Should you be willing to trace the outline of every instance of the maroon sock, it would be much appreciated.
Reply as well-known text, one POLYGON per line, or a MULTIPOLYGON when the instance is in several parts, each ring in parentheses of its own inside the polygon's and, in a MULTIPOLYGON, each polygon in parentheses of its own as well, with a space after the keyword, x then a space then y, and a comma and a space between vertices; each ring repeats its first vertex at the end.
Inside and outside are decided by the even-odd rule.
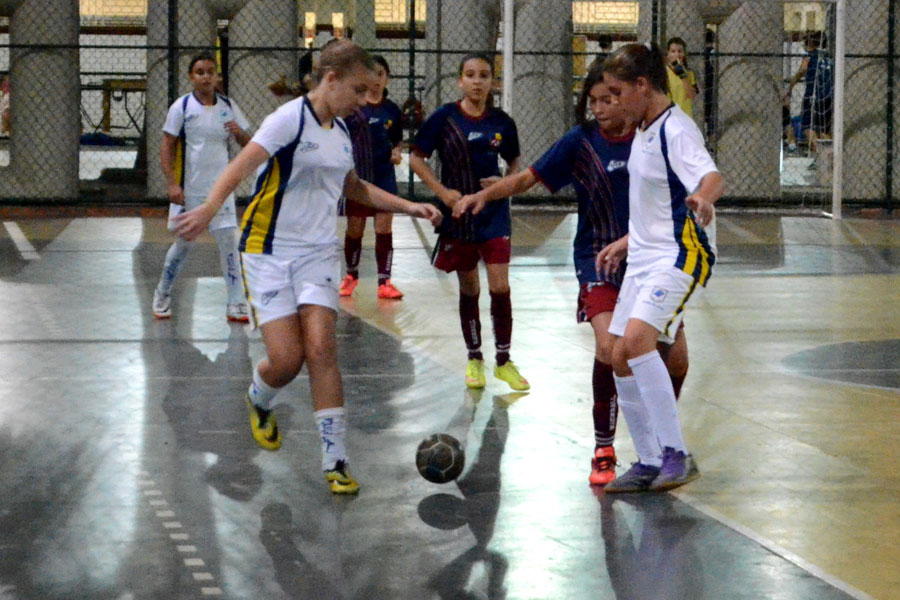
POLYGON ((511 344, 512 322, 512 310, 509 289, 504 293, 497 293, 491 292, 491 315, 493 326, 495 341, 497 366, 501 366, 509 361, 509 353, 511 344))
POLYGON ((463 335, 467 349, 469 359, 484 359, 480 350, 481 344, 481 326, 479 310, 478 296, 470 296, 460 293, 459 302, 459 309, 460 319, 463 335))
POLYGON ((679 375, 670 375, 676 400, 677 401, 680 395, 681 389, 686 377, 686 373, 679 375))
POLYGON ((362 237, 356 238, 345 235, 344 251, 347 269, 347 274, 351 275, 358 278, 358 269, 362 245, 362 237))
POLYGON ((595 359, 592 378, 593 396, 594 400, 593 409, 593 415, 595 442, 595 447, 612 446, 615 436, 617 420, 617 394, 611 366, 595 359))
POLYGON ((378 273, 378 284, 382 284, 391 277, 392 258, 393 252, 392 237, 392 233, 376 233, 375 250, 378 273))

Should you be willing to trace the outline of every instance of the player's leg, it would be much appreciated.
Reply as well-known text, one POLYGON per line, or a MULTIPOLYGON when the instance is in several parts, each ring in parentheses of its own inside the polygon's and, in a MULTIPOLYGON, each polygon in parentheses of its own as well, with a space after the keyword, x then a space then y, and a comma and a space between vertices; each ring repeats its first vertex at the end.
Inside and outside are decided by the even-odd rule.
POLYGON ((508 238, 502 237, 492 239, 480 245, 480 254, 485 263, 491 300, 491 315, 495 341, 496 359, 494 374, 495 378, 505 381, 514 391, 526 391, 530 389, 530 384, 521 374, 515 364, 510 358, 511 341, 513 322, 509 280, 509 264, 511 256, 510 242, 508 238))
POLYGON ((174 283, 184 266, 187 255, 194 244, 180 237, 176 237, 175 241, 167 251, 161 275, 154 292, 152 307, 152 314, 159 319, 167 319, 171 317, 171 291, 174 283))
POLYGON ((618 408, 617 396, 612 367, 612 349, 616 338, 608 330, 613 312, 609 310, 594 315, 589 321, 594 332, 595 342, 595 357, 592 374, 593 406, 592 410, 595 446, 591 463, 590 483, 596 485, 605 485, 615 478, 616 455, 613 446, 616 431, 618 408))
POLYGON ((267 354, 255 367, 247 396, 247 401, 250 414, 251 432, 255 441, 262 447, 268 450, 277 450, 281 445, 281 435, 274 415, 272 411, 274 398, 280 390, 294 379, 302 367, 304 355, 301 339, 301 327, 299 317, 295 314, 289 314, 264 323, 260 327, 267 354))
POLYGON ((676 333, 674 343, 670 344, 663 342, 657 342, 657 348, 665 364, 673 386, 673 390, 677 401, 680 396, 681 389, 687 374, 689 363, 688 350, 683 323, 679 327, 676 333))
POLYGON ((479 303, 480 289, 480 280, 476 262, 473 268, 462 270, 457 270, 457 276, 459 283, 459 318, 468 357, 465 380, 467 387, 477 389, 484 388, 486 384, 483 355, 481 349, 481 327, 479 303))
POLYGON ((391 281, 391 276, 393 253, 392 228, 393 213, 387 212, 379 212, 374 216, 376 237, 375 244, 376 261, 378 272, 378 287, 377 294, 379 298, 399 300, 403 298, 403 293, 394 286, 391 281))
POLYGON ((314 304, 305 304, 299 308, 304 352, 310 380, 315 420, 322 444, 322 468, 333 493, 356 493, 360 487, 350 474, 345 440, 346 432, 346 418, 341 375, 337 360, 336 311, 330 307, 314 304))
POLYGON ((669 489, 688 482, 700 476, 692 457, 687 451, 682 432, 672 383, 665 365, 656 347, 659 339, 671 343, 684 315, 684 310, 700 287, 691 276, 677 269, 669 268, 648 273, 638 286, 637 297, 623 336, 627 363, 634 375, 642 401, 663 451, 663 462, 659 476, 650 487, 654 490, 669 489))
POLYGON ((217 242, 219 254, 220 266, 227 289, 227 301, 226 318, 230 321, 245 323, 249 322, 249 310, 245 302, 245 294, 238 250, 238 246, 235 227, 224 227, 210 231, 217 242))
MULTIPOLYGON (((344 254, 347 274, 341 283, 339 290, 339 295, 344 297, 352 295, 358 283, 359 275, 358 271, 365 225, 366 217, 360 216, 348 215, 344 243, 344 254)), ((350 202, 348 201, 348 211, 351 211, 350 202)))

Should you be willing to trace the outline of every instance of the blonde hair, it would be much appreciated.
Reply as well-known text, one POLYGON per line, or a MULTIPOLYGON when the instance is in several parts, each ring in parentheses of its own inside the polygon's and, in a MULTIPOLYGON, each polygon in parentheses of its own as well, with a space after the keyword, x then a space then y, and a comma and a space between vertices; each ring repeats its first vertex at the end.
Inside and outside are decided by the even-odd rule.
POLYGON ((328 43, 323 49, 319 58, 312 71, 312 77, 315 85, 321 82, 329 71, 333 71, 337 77, 341 78, 356 66, 361 66, 369 70, 374 70, 374 64, 368 53, 358 45, 348 40, 336 40, 328 43))

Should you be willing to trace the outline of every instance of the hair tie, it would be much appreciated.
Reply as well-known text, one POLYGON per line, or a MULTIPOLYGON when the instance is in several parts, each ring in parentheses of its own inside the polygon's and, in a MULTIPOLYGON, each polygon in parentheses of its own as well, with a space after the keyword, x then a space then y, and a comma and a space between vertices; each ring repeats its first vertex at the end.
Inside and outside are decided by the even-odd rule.
POLYGON ((643 44, 645 48, 649 51, 652 51, 652 47, 651 42, 648 41, 643 44))

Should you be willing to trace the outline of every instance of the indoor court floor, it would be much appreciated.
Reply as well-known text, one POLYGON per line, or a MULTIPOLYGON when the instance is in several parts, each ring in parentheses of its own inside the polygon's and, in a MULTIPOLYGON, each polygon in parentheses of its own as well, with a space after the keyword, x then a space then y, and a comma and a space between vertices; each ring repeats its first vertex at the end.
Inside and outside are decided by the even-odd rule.
MULTIPOLYGON (((466 356, 457 318, 457 280, 428 265, 434 235, 427 223, 395 218, 394 283, 407 295, 401 302, 375 299, 374 232, 366 230, 361 285, 340 307, 339 351, 350 421, 349 446, 352 468, 362 487, 358 497, 332 497, 324 482, 305 372, 281 394, 276 412, 285 438, 281 451, 269 453, 253 444, 243 399, 252 367, 265 352, 258 331, 225 322, 225 290, 212 237, 201 237, 175 289, 172 321, 158 322, 150 314, 151 295, 169 242, 163 217, 40 219, 4 218, 0 239, 0 599, 144 599, 169 598, 653 600, 657 599, 900 599, 900 220, 828 219, 804 216, 721 213, 718 226, 720 260, 707 293, 685 317, 691 364, 679 407, 686 438, 704 476, 673 493, 607 496, 587 484, 592 443, 591 400, 592 332, 575 321, 576 284, 570 255, 576 216, 568 212, 515 211, 511 275, 514 321, 512 356, 533 386, 529 394, 515 394, 490 376, 493 341, 485 283, 481 305, 489 381, 482 393, 467 392, 463 380, 466 356), (450 432, 466 444, 467 468, 457 482, 437 486, 419 477, 413 459, 419 441, 432 432, 450 432)), ((617 448, 622 471, 636 459, 624 420, 620 420, 617 448)))

